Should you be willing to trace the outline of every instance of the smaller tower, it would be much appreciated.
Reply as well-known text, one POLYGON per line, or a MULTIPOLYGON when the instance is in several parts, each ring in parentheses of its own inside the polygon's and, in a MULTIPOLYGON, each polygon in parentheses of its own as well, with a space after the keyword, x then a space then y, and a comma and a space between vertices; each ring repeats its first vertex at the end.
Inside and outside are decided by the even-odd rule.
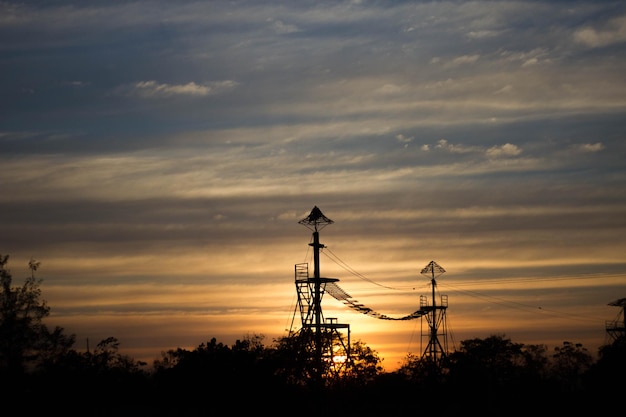
POLYGON ((440 304, 436 303, 436 278, 447 271, 434 261, 431 261, 426 267, 422 269, 421 274, 430 278, 432 287, 431 304, 429 304, 427 296, 420 296, 420 309, 426 318, 429 327, 427 336, 428 338, 428 343, 422 355, 422 359, 431 361, 435 365, 440 365, 442 360, 448 353, 447 338, 446 310, 448 305, 447 295, 441 295, 440 304), (443 340, 443 345, 440 340, 440 335, 443 340))
POLYGON ((622 298, 608 304, 609 306, 613 306, 620 307, 620 311, 618 315, 615 320, 606 322, 606 332, 612 342, 618 339, 625 337, 626 335, 625 319, 624 310, 626 306, 626 298, 622 298))

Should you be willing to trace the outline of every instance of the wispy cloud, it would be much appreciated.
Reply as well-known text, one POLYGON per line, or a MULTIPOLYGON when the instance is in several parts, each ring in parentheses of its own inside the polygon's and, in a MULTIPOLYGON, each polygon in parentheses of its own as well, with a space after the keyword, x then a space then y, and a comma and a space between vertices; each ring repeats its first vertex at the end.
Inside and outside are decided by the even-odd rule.
MULTIPOLYGON (((472 55, 466 55, 460 56, 444 62, 444 68, 456 68, 460 66, 466 65, 470 65, 478 61, 480 57, 477 53, 472 55)), ((433 64, 440 61, 437 59, 433 59, 433 64)))
POLYGON ((286 34, 298 32, 300 31, 296 25, 291 24, 287 24, 280 20, 267 19, 273 31, 277 34, 286 34))
POLYGON ((450 143, 445 139, 440 139, 435 146, 436 149, 442 149, 452 153, 459 153, 461 154, 466 153, 479 152, 480 148, 476 146, 469 146, 461 144, 454 144, 450 143))
POLYGON ((598 142, 596 143, 590 144, 590 143, 578 145, 577 144, 576 148, 584 152, 591 153, 593 153, 601 151, 605 149, 605 147, 602 143, 598 142))
POLYGON ((486 151, 487 156, 492 157, 500 157, 504 156, 505 157, 516 156, 522 153, 522 150, 517 146, 509 143, 505 143, 507 144, 494 146, 490 148, 486 151))
POLYGON ((149 81, 141 81, 126 87, 121 87, 118 91, 124 91, 126 95, 150 99, 166 98, 170 97, 179 96, 199 97, 219 94, 237 87, 238 83, 231 80, 220 81, 203 84, 197 84, 193 81, 186 84, 175 84, 159 83, 153 80, 149 81))
POLYGON ((574 40, 590 47, 604 47, 614 44, 626 42, 626 15, 622 15, 611 19, 599 27, 588 26, 578 29, 574 32, 574 40))

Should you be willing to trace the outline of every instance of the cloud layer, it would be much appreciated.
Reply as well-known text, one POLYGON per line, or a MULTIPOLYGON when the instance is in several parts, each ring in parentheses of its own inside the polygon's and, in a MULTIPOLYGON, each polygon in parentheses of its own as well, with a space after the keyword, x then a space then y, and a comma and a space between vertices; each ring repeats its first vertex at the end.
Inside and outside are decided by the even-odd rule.
MULTIPOLYGON (((15 278, 27 274, 27 261, 33 256, 42 262, 43 288, 56 319, 79 339, 118 337, 124 347, 150 361, 164 348, 193 347, 214 336, 229 342, 250 332, 282 336, 293 314, 293 264, 307 261, 309 232, 297 223, 315 205, 336 222, 323 232, 323 243, 349 265, 375 282, 407 290, 385 292, 324 257, 323 267, 357 298, 400 315, 415 310, 417 291, 429 292, 418 271, 433 258, 448 270, 440 287, 450 291, 450 314, 459 339, 503 332, 523 343, 582 341, 592 349, 604 341, 604 324, 615 312, 606 304, 624 295, 626 204, 625 84, 626 8, 621 2, 438 2, 194 2, 31 2, 0 3, 1 68, 0 169, 1 253, 9 253, 15 278)), ((412 327, 392 329, 329 302, 329 312, 352 324, 352 332, 387 358, 391 369, 406 351, 412 327)))

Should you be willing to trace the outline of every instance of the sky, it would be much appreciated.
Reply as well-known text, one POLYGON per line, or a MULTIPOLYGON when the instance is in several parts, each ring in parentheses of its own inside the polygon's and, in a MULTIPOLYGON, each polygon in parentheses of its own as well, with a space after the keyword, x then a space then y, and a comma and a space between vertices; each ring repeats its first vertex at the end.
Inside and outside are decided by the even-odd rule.
MULTIPOLYGON (((564 342, 581 343, 593 354, 608 340, 604 326, 621 312, 609 303, 626 295, 626 3, 619 1, 106 1, 35 1, 0 1, 0 254, 7 254, 15 285, 31 274, 27 262, 36 258, 43 297, 52 310, 46 322, 76 336, 75 348, 82 351, 111 336, 120 340, 120 352, 150 363, 172 348, 192 349, 214 338, 227 345, 251 335, 263 335, 266 346, 299 326, 293 265, 312 262, 311 231, 299 223, 316 205, 333 223, 321 230, 320 274, 334 279, 352 298, 381 314, 400 318, 418 309, 422 295, 431 301, 431 281, 419 273, 432 259, 447 271, 436 280, 437 297, 448 297, 446 342, 455 350, 463 340, 501 334, 516 343, 547 345, 549 353, 564 342)), ((378 353, 387 372, 396 369, 407 355, 423 353, 425 320, 387 321, 360 314, 326 294, 321 305, 325 316, 350 325, 351 341, 360 340, 378 353)))

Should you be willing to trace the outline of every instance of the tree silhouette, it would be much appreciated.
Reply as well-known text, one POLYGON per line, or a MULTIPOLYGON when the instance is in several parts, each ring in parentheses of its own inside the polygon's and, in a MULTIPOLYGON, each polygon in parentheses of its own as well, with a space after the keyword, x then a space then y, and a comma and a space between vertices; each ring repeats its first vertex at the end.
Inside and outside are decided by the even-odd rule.
POLYGON ((476 338, 462 341, 459 350, 449 355, 449 385, 451 390, 467 399, 468 404, 473 404, 482 408, 487 415, 498 415, 507 404, 516 404, 517 410, 537 404, 540 400, 545 398, 545 383, 544 377, 547 361, 545 355, 545 347, 533 345, 527 346, 520 343, 514 343, 503 335, 493 335, 484 339, 476 338))
POLYGON ((579 391, 583 388, 583 377, 593 364, 593 358, 589 352, 580 344, 575 344, 568 341, 564 341, 562 347, 555 347, 555 351, 552 362, 552 370, 551 375, 559 385, 561 390, 570 392, 579 391))
POLYGON ((51 331, 43 324, 42 320, 49 315, 50 309, 41 297, 40 280, 35 278, 34 271, 39 267, 39 263, 32 260, 29 264, 32 275, 26 278, 22 287, 12 286, 12 276, 8 267, 8 255, 0 256, 0 368, 4 377, 15 381, 20 379, 27 370, 33 370, 55 361, 74 344, 74 335, 64 335, 62 328, 56 327, 51 331))
MULTIPOLYGON (((592 406, 596 414, 608 415, 624 411, 620 403, 626 372, 626 339, 622 336, 600 349, 597 363, 581 344, 565 342, 548 356, 546 346, 515 343, 503 335, 461 340, 459 350, 449 354, 439 364, 410 354, 397 372, 384 373, 378 353, 359 340, 350 346, 350 357, 339 363, 325 363, 323 386, 312 383, 316 364, 311 362, 310 353, 297 335, 278 339, 266 347, 263 335, 247 335, 229 346, 213 338, 192 350, 177 348, 163 353, 150 371, 142 369, 145 364, 120 353, 120 341, 114 337, 104 338, 93 351, 78 352, 72 348, 76 336, 66 335, 60 326, 50 330, 42 323, 51 310, 41 298, 40 281, 34 276, 41 263, 31 259, 29 266, 31 273, 22 286, 13 286, 7 256, 0 256, 0 380, 3 384, 0 390, 7 399, 23 405, 25 413, 35 414, 56 412, 73 415, 66 407, 78 398, 90 406, 90 415, 119 417, 142 415, 165 416, 210 415, 224 412, 225 406, 236 414, 250 414, 269 409, 306 416, 334 413, 359 416, 408 415, 418 406, 421 412, 435 412, 441 415, 458 415, 474 408, 485 416, 530 413, 575 414, 592 406)), ((77 408, 75 414, 85 415, 84 410, 77 408)))

